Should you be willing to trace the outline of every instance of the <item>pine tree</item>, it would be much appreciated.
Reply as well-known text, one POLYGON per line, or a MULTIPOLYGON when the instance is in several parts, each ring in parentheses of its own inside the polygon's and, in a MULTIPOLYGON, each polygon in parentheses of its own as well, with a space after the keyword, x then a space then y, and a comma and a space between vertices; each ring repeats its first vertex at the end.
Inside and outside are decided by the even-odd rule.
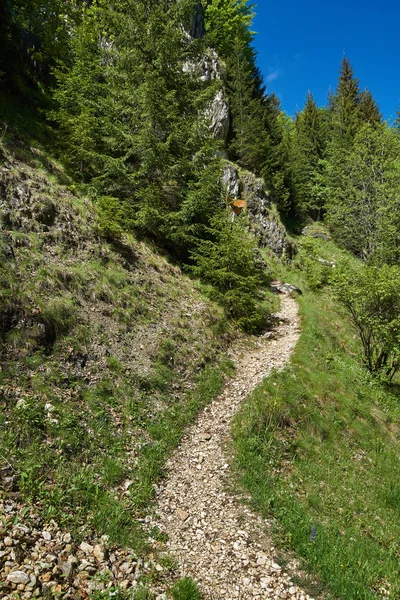
POLYGON ((259 175, 263 167, 267 148, 268 138, 266 128, 266 106, 262 91, 259 87, 260 82, 255 77, 255 62, 248 60, 247 45, 237 37, 234 43, 232 57, 227 61, 228 73, 228 96, 231 113, 233 138, 230 145, 230 151, 232 158, 245 168, 253 171, 259 175))
POLYGON ((350 146, 359 126, 358 111, 360 91, 358 79, 354 77, 353 69, 347 57, 344 57, 341 64, 341 68, 337 88, 334 94, 330 96, 329 109, 332 131, 332 136, 338 138, 343 146, 350 146))
POLYGON ((200 239, 192 253, 194 264, 191 271, 206 282, 215 286, 211 296, 223 305, 228 316, 236 320, 241 328, 254 334, 265 328, 270 317, 268 309, 262 306, 263 294, 261 290, 268 280, 266 273, 262 268, 256 265, 254 258, 255 244, 246 230, 242 222, 242 217, 237 218, 232 222, 230 214, 220 211, 212 219, 204 237, 200 239))
POLYGON ((254 10, 254 4, 249 5, 247 0, 206 0, 205 5, 205 13, 209 42, 217 51, 221 58, 226 59, 231 57, 238 39, 247 54, 248 63, 252 61, 254 57, 254 51, 252 48, 252 43, 254 39, 254 33, 251 29, 252 23, 255 15, 254 10))
POLYGON ((292 150, 293 171, 294 171, 296 214, 302 219, 308 216, 314 219, 321 219, 323 212, 323 198, 321 192, 321 182, 323 171, 327 132, 326 117, 325 111, 318 108, 311 93, 308 92, 306 103, 301 113, 296 116, 295 125, 295 131, 292 150))
POLYGON ((333 162, 328 165, 328 171, 335 169, 335 185, 328 188, 327 220, 338 242, 361 258, 390 262, 399 261, 400 241, 400 225, 398 216, 400 212, 400 195, 398 191, 398 183, 400 175, 400 144, 394 132, 385 125, 373 127, 366 123, 355 137, 353 148, 344 157, 339 171, 333 162))
POLYGON ((366 89, 361 92, 359 96, 358 114, 358 118, 361 124, 369 123, 372 127, 382 124, 382 115, 379 110, 379 108, 370 91, 366 89))
POLYGON ((264 125, 267 136, 266 140, 262 175, 282 215, 288 215, 292 212, 294 196, 291 160, 292 130, 293 123, 291 119, 282 112, 280 101, 276 95, 272 93, 266 96, 264 100, 264 125))
POLYGON ((53 84, 52 70, 56 64, 67 63, 70 57, 69 41, 71 32, 80 18, 81 11, 78 3, 73 0, 5 0, 0 10, 0 68, 6 75, 8 84, 20 91, 24 91, 25 85, 29 85, 31 90, 37 88, 42 92, 53 84))

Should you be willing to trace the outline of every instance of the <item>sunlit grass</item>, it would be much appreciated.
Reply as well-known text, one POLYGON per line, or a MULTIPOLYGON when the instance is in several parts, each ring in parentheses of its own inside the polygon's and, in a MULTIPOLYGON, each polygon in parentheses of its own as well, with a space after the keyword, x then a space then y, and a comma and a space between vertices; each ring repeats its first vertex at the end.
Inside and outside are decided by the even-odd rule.
POLYGON ((359 599, 398 598, 400 593, 399 549, 400 529, 400 495, 399 432, 400 403, 396 390, 383 387, 368 374, 361 363, 361 351, 358 341, 348 323, 337 311, 328 291, 317 294, 307 292, 299 299, 303 331, 291 364, 283 373, 273 375, 249 398, 235 423, 236 466, 244 484, 251 492, 255 505, 266 515, 275 517, 279 524, 280 541, 284 548, 293 549, 306 560, 309 567, 336 597, 346 600, 359 599))

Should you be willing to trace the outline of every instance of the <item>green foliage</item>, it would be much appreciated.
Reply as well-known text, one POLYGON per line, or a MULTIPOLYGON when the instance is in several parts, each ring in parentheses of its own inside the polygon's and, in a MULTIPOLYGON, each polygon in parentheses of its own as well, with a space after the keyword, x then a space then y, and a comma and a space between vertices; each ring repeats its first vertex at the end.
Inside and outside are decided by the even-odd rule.
POLYGON ((109 241, 116 241, 121 238, 128 218, 122 209, 121 202, 116 198, 105 196, 103 196, 97 199, 96 205, 98 222, 98 227, 99 233, 109 241))
POLYGON ((317 220, 322 219, 324 204, 324 197, 321 191, 321 184, 324 171, 324 161, 327 133, 327 118, 326 111, 318 108, 311 93, 309 91, 303 111, 296 116, 294 136, 292 150, 293 174, 295 190, 295 208, 297 216, 304 220, 307 216, 317 220))
POLYGON ((227 58, 231 56, 233 49, 238 42, 242 48, 246 48, 247 58, 252 58, 255 53, 251 49, 254 33, 251 29, 254 16, 254 4, 249 5, 246 0, 206 0, 205 5, 205 13, 209 42, 215 47, 222 58, 227 58))
POLYGON ((262 304, 263 296, 261 290, 268 280, 267 275, 262 269, 256 266, 254 258, 254 243, 246 232, 240 218, 233 219, 233 213, 230 222, 225 212, 212 219, 210 227, 206 228, 207 238, 199 240, 196 248, 191 254, 195 265, 190 268, 194 274, 213 286, 212 296, 220 302, 229 317, 237 320, 239 326, 248 331, 256 332, 265 328, 270 317, 270 311, 262 304))
POLYGON ((70 57, 70 49, 69 44, 71 31, 79 21, 81 17, 80 3, 73 0, 32 0, 24 1, 18 0, 10 1, 6 0, 0 9, 0 71, 8 87, 31 103, 41 106, 49 99, 46 92, 53 83, 52 70, 56 64, 68 64, 70 57))
POLYGON ((185 578, 176 582, 169 592, 174 600, 201 600, 203 596, 202 595, 196 583, 190 578, 185 578))
POLYGON ((359 127, 358 111, 359 97, 360 93, 358 80, 354 75, 353 69, 346 55, 342 60, 340 73, 336 92, 330 97, 329 112, 333 137, 339 139, 342 146, 347 147, 351 146, 352 140, 359 127))
POLYGON ((398 219, 400 198, 397 183, 400 171, 400 148, 399 141, 394 132, 385 126, 373 127, 367 124, 362 127, 355 137, 352 149, 348 150, 338 146, 332 154, 326 170, 327 220, 339 243, 363 259, 371 258, 387 262, 396 262, 400 259, 398 253, 399 241, 399 226, 398 219))
POLYGON ((361 339, 365 362, 370 372, 391 380, 400 367, 400 268, 396 265, 385 265, 381 267, 366 266, 356 271, 342 271, 337 273, 335 279, 335 289, 338 299, 346 309, 353 325, 361 339))

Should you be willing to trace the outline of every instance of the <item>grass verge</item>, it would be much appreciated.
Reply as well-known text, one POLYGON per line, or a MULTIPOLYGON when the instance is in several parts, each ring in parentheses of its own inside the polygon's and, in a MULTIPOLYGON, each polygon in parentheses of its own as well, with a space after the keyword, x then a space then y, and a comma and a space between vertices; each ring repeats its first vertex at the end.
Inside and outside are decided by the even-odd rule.
POLYGON ((329 293, 327 289, 318 293, 307 291, 299 299, 303 331, 290 366, 283 373, 271 375, 248 399, 234 424, 234 441, 236 449, 236 466, 243 484, 251 493, 255 506, 266 516, 275 518, 278 525, 279 538, 283 548, 293 550, 305 559, 310 571, 338 598, 345 600, 367 600, 400 597, 399 543, 400 535, 400 499, 399 428, 400 406, 396 388, 385 387, 371 377, 361 365, 361 348, 348 322, 338 311, 329 293))

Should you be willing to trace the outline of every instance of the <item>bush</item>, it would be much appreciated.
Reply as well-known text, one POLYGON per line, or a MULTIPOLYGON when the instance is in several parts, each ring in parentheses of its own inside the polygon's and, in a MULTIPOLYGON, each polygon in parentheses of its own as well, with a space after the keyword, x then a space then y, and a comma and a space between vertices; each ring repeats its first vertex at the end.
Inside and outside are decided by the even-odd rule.
POLYGON ((196 250, 190 254, 196 265, 191 267, 191 271, 203 281, 214 286, 211 296, 223 306, 228 317, 235 319, 244 330, 254 333, 263 329, 267 324, 270 317, 270 312, 263 302, 264 296, 263 287, 269 282, 266 272, 255 263, 254 243, 246 232, 239 218, 231 223, 224 213, 212 219, 211 225, 207 230, 208 239, 198 239, 196 250))
POLYGON ((357 271, 340 270, 334 278, 334 289, 339 300, 349 314, 351 321, 361 340, 364 353, 364 360, 369 371, 382 376, 390 381, 400 366, 400 267, 386 265, 382 267, 367 266, 357 271))
POLYGON ((121 202, 116 198, 107 196, 98 197, 96 204, 97 216, 97 227, 100 235, 111 242, 120 240, 123 234, 124 224, 123 210, 121 206, 121 202))

